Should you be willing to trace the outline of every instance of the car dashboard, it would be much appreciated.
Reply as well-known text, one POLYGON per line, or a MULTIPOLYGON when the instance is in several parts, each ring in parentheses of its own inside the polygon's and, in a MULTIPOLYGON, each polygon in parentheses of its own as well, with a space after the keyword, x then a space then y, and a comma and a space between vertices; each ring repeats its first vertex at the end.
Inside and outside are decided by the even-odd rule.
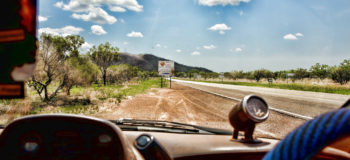
MULTIPOLYGON (((14 121, 4 128, 0 136, 0 152, 4 159, 106 159, 177 159, 181 160, 194 159, 262 159, 266 153, 270 151, 280 141, 275 139, 259 138, 262 143, 243 143, 237 140, 233 140, 231 135, 199 134, 190 134, 166 133, 147 131, 123 131, 116 125, 108 121, 91 117, 61 114, 48 114, 44 115, 27 116, 14 121), (141 150, 137 147, 138 138, 143 135, 148 135, 156 140, 158 147, 150 146, 151 149, 141 150)), ((348 154, 333 148, 327 147, 315 157, 321 159, 345 159, 350 157, 348 154)))

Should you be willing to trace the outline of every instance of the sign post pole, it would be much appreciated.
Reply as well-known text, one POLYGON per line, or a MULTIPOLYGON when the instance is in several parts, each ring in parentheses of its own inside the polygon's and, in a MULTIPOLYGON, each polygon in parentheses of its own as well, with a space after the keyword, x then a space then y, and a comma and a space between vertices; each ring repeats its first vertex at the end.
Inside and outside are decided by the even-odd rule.
POLYGON ((271 87, 273 81, 272 78, 268 78, 269 87, 271 87))
MULTIPOLYGON (((158 61, 158 73, 162 78, 165 77, 166 77, 164 80, 164 84, 167 84, 166 79, 167 78, 170 78, 170 89, 171 87, 171 77, 174 75, 175 71, 175 65, 174 61, 158 61)), ((162 80, 161 78, 161 82, 163 82, 162 80)), ((160 86, 163 87, 163 85, 160 86)))
POLYGON ((163 88, 163 77, 161 77, 161 88, 163 88))
POLYGON ((222 72, 219 76, 221 79, 221 80, 223 84, 223 80, 224 76, 222 72))

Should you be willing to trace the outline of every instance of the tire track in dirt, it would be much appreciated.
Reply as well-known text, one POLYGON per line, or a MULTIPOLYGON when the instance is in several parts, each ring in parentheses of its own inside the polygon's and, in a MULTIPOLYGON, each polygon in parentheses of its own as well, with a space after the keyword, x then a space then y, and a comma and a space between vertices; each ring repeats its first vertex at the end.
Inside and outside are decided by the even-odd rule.
MULTIPOLYGON (((121 104, 110 107, 112 111, 97 113, 92 116, 94 116, 106 119, 133 118, 134 119, 161 120, 172 121, 198 125, 203 126, 217 128, 232 130, 232 129, 228 121, 228 113, 237 102, 213 95, 174 83, 172 89, 163 88, 161 89, 153 89, 149 92, 145 94, 135 96, 128 100, 124 100, 121 104)), ((305 122, 300 120, 282 115, 275 112, 271 111, 268 120, 262 123, 257 125, 255 134, 253 135, 259 137, 282 138, 292 130, 301 124, 305 122)))

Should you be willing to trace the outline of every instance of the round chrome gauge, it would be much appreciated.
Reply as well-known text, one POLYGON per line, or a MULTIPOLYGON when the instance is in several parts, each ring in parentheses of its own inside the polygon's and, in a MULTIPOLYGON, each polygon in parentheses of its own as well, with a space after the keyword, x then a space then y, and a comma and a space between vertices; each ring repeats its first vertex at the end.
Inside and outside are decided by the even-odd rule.
POLYGON ((267 104, 264 99, 258 96, 254 95, 248 95, 250 96, 246 96, 243 101, 243 106, 242 106, 244 111, 250 119, 254 121, 255 122, 262 122, 266 120, 268 118, 269 114, 269 108, 267 104))

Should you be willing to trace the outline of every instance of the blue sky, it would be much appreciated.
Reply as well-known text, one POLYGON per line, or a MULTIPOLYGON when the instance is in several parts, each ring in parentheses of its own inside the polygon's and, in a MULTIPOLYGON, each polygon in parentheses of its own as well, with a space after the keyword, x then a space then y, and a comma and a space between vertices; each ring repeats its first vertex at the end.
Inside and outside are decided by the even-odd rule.
POLYGON ((240 70, 248 71, 263 68, 274 70, 292 69, 300 67, 307 68, 318 62, 335 66, 345 59, 350 59, 350 0, 345 0, 39 0, 39 33, 44 32, 61 35, 78 34, 84 37, 87 43, 81 49, 85 51, 93 45, 108 42, 119 48, 123 52, 127 52, 135 54, 148 53, 173 60, 186 65, 205 67, 217 72, 240 70))

